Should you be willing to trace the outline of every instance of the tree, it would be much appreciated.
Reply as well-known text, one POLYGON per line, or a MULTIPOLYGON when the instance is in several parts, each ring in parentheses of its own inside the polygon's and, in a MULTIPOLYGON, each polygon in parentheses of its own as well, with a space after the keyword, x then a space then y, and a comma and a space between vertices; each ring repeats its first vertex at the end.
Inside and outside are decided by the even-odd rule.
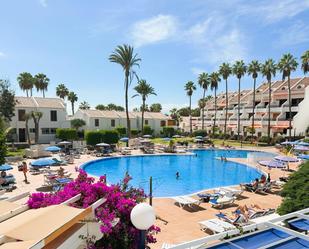
POLYGON ((295 71, 297 68, 298 64, 295 57, 289 53, 283 55, 278 64, 278 68, 282 74, 282 78, 284 81, 287 76, 288 80, 288 92, 289 112, 289 139, 291 139, 292 123, 292 119, 291 104, 292 106, 291 99, 291 93, 290 78, 291 72, 295 71))
POLYGON ((73 92, 69 92, 68 97, 68 99, 71 103, 72 110, 72 114, 73 116, 75 112, 74 111, 74 105, 75 103, 78 99, 77 95, 73 92))
POLYGON ((63 84, 59 84, 56 88, 56 95, 59 97, 64 100, 66 96, 67 97, 69 95, 69 91, 67 87, 63 84))
POLYGON ((309 50, 306 51, 306 53, 305 51, 301 57, 302 62, 302 66, 301 66, 304 73, 305 75, 308 71, 309 73, 309 50))
POLYGON ((34 111, 30 113, 32 114, 31 115, 33 119, 35 128, 35 143, 38 143, 39 137, 39 124, 41 117, 42 119, 43 113, 38 111, 34 111))
POLYGON ((177 109, 175 108, 174 108, 170 110, 170 116, 173 120, 177 121, 176 122, 177 127, 179 125, 180 115, 177 109))
POLYGON ((268 139, 268 143, 269 145, 271 141, 270 136, 270 123, 271 117, 270 113, 271 107, 270 102, 271 104, 271 85, 272 75, 273 77, 276 75, 277 67, 273 59, 268 59, 265 63, 261 65, 261 71, 262 75, 266 77, 268 82, 268 103, 268 130, 267 135, 268 139))
POLYGON ((50 80, 49 79, 45 74, 41 73, 40 73, 34 76, 34 84, 38 92, 41 91, 42 91, 43 95, 43 98, 45 98, 45 91, 47 91, 48 85, 50 80))
POLYGON ((25 113, 25 117, 24 115, 25 121, 25 128, 27 140, 29 147, 31 144, 31 140, 29 132, 29 128, 28 124, 30 119, 32 118, 32 114, 30 113, 25 113))
POLYGON ((77 130, 87 124, 86 123, 83 119, 72 119, 71 122, 71 127, 77 130))
POLYGON ((131 135, 130 122, 129 115, 128 96, 128 92, 129 84, 131 83, 134 73, 132 70, 134 66, 139 66, 139 62, 141 61, 137 54, 134 54, 134 49, 132 46, 126 45, 125 44, 121 46, 117 46, 117 47, 114 52, 110 55, 109 60, 114 63, 121 65, 124 71, 125 76, 125 80, 124 84, 125 88, 125 104, 127 123, 127 134, 129 138, 131 135))
POLYGON ((261 69, 261 65, 257 60, 253 60, 248 66, 248 75, 251 75, 253 79, 253 91, 252 108, 252 120, 251 129, 252 141, 255 131, 254 127, 255 111, 255 103, 256 85, 256 78, 258 77, 258 73, 259 73, 261 69))
POLYGON ((185 117, 189 117, 190 115, 190 108, 188 107, 184 107, 179 109, 178 110, 178 114, 181 116, 185 117))
POLYGON ((241 77, 246 73, 246 69, 247 69, 245 64, 242 59, 241 61, 236 61, 234 65, 233 66, 232 71, 234 75, 238 78, 238 113, 237 118, 238 122, 237 129, 237 137, 239 141, 240 139, 240 94, 241 84, 240 86, 241 81, 241 77))
POLYGON ((126 109, 122 108, 124 107, 111 103, 107 105, 106 108, 108 110, 123 111, 126 109))
POLYGON ((79 108, 79 109, 86 110, 90 109, 90 106, 88 102, 84 101, 80 103, 79 108))
POLYGON ((190 133, 192 136, 192 125, 191 108, 191 102, 193 93, 196 89, 196 87, 192 81, 188 81, 185 86, 185 90, 188 97, 189 95, 189 115, 190 129, 190 133))
POLYGON ((5 159, 7 152, 6 137, 2 129, 0 129, 0 165, 4 164, 5 163, 5 159))
POLYGON ((220 66, 219 71, 219 72, 224 80, 225 80, 225 86, 226 90, 225 95, 226 93, 225 100, 225 114, 224 131, 224 140, 226 137, 227 126, 228 110, 228 78, 232 72, 232 69, 229 63, 224 63, 220 66))
POLYGON ((221 80, 219 76, 219 73, 215 72, 213 72, 210 76, 210 86, 211 90, 215 91, 214 92, 215 104, 215 112, 213 126, 213 136, 215 133, 216 122, 217 106, 217 98, 216 93, 218 88, 218 84, 221 80))
POLYGON ((16 105, 15 98, 15 93, 10 89, 10 85, 8 80, 0 80, 0 118, 3 118, 5 122, 6 121, 11 121, 11 119, 14 115, 15 103, 16 105))
POLYGON ((26 91, 27 97, 29 97, 29 90, 30 92, 30 96, 32 96, 32 91, 34 84, 34 80, 33 76, 29 73, 27 72, 23 72, 22 74, 21 72, 17 78, 18 83, 21 90, 26 91))
POLYGON ((205 102, 205 95, 208 88, 210 84, 210 79, 208 74, 204 72, 200 74, 199 74, 198 78, 198 82, 199 86, 203 89, 203 93, 202 98, 199 102, 201 101, 201 103, 199 103, 199 105, 202 111, 202 129, 204 129, 204 109, 206 105, 205 102))
POLYGON ((150 107, 150 112, 161 112, 162 108, 162 105, 159 103, 153 103, 150 107))
POLYGON ((147 99, 149 95, 156 95, 154 88, 149 84, 146 81, 146 80, 141 79, 138 83, 138 85, 134 87, 134 90, 138 93, 133 96, 133 97, 140 96, 142 99, 142 122, 141 126, 142 134, 143 136, 144 130, 144 116, 146 99, 147 99))
POLYGON ((101 111, 106 110, 106 106, 102 104, 100 104, 96 106, 95 109, 98 110, 103 110, 101 111))

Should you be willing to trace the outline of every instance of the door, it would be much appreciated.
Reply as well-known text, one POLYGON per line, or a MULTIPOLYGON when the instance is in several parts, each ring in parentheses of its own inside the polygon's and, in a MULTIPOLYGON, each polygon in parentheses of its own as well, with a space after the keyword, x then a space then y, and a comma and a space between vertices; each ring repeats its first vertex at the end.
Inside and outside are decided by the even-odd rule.
POLYGON ((26 132, 25 128, 19 128, 19 142, 26 142, 26 132))

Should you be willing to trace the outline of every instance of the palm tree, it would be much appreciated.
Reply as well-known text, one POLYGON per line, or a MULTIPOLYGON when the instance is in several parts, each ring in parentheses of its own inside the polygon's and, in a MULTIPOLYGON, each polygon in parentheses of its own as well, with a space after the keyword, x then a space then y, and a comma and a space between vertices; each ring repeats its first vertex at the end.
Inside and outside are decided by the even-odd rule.
POLYGON ((41 117, 42 119, 43 113, 38 111, 34 111, 30 113, 32 114, 31 115, 33 119, 35 127, 35 142, 37 145, 39 138, 39 124, 41 117))
POLYGON ((88 102, 84 101, 80 103, 79 108, 79 109, 86 110, 90 109, 90 106, 88 102))
POLYGON ((203 88, 203 95, 201 101, 204 102, 199 104, 201 104, 202 116, 202 130, 204 130, 204 116, 205 100, 205 95, 207 90, 210 83, 209 75, 206 73, 204 72, 200 74, 198 78, 198 83, 201 88, 203 88))
POLYGON ((179 124, 180 115, 179 114, 177 108, 174 108, 170 110, 170 115, 173 120, 175 120, 176 124, 177 127, 179 124))
POLYGON ((215 104, 215 112, 213 126, 213 137, 215 133, 216 122, 217 106, 217 95, 216 93, 218 88, 218 84, 221 80, 219 76, 220 76, 220 74, 216 72, 212 72, 214 73, 210 74, 210 84, 211 90, 215 91, 214 92, 215 104))
POLYGON ((21 90, 26 91, 27 97, 29 97, 29 90, 30 92, 30 96, 32 96, 32 88, 33 90, 34 81, 33 76, 29 73, 27 72, 23 72, 22 74, 21 72, 17 78, 18 84, 19 82, 19 88, 20 86, 21 90))
POLYGON ((68 96, 68 100, 71 102, 72 110, 72 114, 73 116, 75 112, 74 111, 74 105, 75 103, 78 99, 77 95, 73 92, 69 92, 68 96))
POLYGON ((268 102, 268 130, 267 134, 268 138, 268 144, 270 144, 270 116, 271 105, 270 107, 271 99, 271 85, 272 75, 273 77, 276 75, 277 67, 273 59, 268 59, 265 63, 261 65, 261 71, 262 75, 266 77, 268 82, 268 91, 269 95, 268 102))
POLYGON ((140 63, 141 59, 137 57, 137 54, 134 54, 134 48, 131 46, 125 44, 121 46, 117 46, 114 52, 110 55, 109 60, 114 63, 121 65, 124 71, 125 75, 125 80, 124 84, 125 88, 125 105, 126 109, 127 125, 127 136, 129 137, 131 136, 130 121, 129 116, 128 95, 128 90, 130 82, 129 81, 130 76, 133 76, 134 72, 132 70, 134 66, 139 66, 139 61, 140 63))
POLYGON ((233 66, 232 70, 234 75, 238 78, 238 111, 237 118, 238 122, 237 129, 237 137, 239 141, 240 139, 240 93, 241 85, 240 87, 241 78, 246 72, 247 68, 243 60, 239 60, 241 61, 236 61, 234 65, 233 66))
POLYGON ((191 136, 192 134, 192 125, 191 108, 191 99, 194 91, 196 90, 196 86, 195 86, 194 82, 190 81, 188 81, 185 86, 185 90, 187 94, 189 97, 189 115, 190 131, 191 136))
POLYGON ((219 72, 222 76, 222 77, 225 81, 226 94, 225 99, 226 103, 225 104, 225 115, 224 132, 224 140, 226 137, 227 124, 228 110, 228 84, 227 80, 229 76, 232 72, 232 69, 229 63, 224 63, 220 66, 219 71, 219 72))
POLYGON ((301 57, 302 63, 302 68, 305 75, 308 71, 309 73, 309 50, 306 51, 306 53, 305 51, 301 57))
POLYGON ((142 134, 143 136, 144 128, 144 114, 146 107, 146 99, 147 99, 149 95, 156 95, 154 88, 149 84, 145 81, 147 80, 140 79, 142 80, 139 80, 138 85, 134 87, 134 90, 138 93, 132 97, 141 96, 142 100, 142 121, 141 128, 142 134))
POLYGON ((31 145, 31 141, 30 137, 28 124, 30 119, 32 118, 32 114, 30 113, 25 113, 25 117, 24 115, 25 121, 25 125, 26 135, 29 147, 31 145))
POLYGON ((42 91, 43 95, 43 98, 45 98, 45 91, 47 91, 48 85, 50 80, 49 79, 45 74, 41 73, 40 73, 34 76, 34 84, 37 90, 38 91, 42 91))
POLYGON ((59 84, 56 88, 56 95, 59 97, 64 100, 66 96, 67 97, 69 93, 69 92, 68 88, 63 84, 59 84))
POLYGON ((282 78, 284 81, 287 76, 288 80, 288 89, 289 109, 289 139, 291 139, 292 124, 291 107, 291 95, 290 76, 291 72, 295 71, 297 69, 298 63, 295 57, 289 53, 283 55, 278 64, 278 67, 280 71, 282 74, 282 78))
POLYGON ((256 78, 258 77, 258 73, 259 73, 261 69, 261 65, 257 60, 253 60, 248 66, 248 75, 251 75, 253 79, 253 92, 252 109, 252 121, 251 130, 252 140, 253 142, 253 138, 255 131, 254 127, 255 109, 255 100, 256 82, 256 78))

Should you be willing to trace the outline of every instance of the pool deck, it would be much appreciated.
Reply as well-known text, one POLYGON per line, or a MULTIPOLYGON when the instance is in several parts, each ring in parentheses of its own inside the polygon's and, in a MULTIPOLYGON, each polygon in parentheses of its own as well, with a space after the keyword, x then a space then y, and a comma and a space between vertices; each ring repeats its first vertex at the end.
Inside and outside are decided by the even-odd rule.
MULTIPOLYGON (((176 206, 171 198, 154 198, 153 205, 157 215, 168 222, 166 226, 162 220, 157 219, 156 224, 161 228, 161 232, 156 237, 158 242, 149 246, 154 249, 160 248, 165 241, 166 243, 175 244, 190 240, 196 239, 208 235, 208 234, 200 230, 197 222, 213 218, 220 211, 227 213, 231 213, 238 205, 251 204, 257 204, 264 208, 276 208, 281 202, 281 198, 276 192, 264 195, 265 194, 257 194, 246 192, 243 193, 243 198, 235 201, 235 205, 221 210, 213 208, 207 203, 202 203, 199 208, 188 210, 176 206)), ((26 192, 35 192, 41 190, 44 180, 43 175, 34 175, 28 174, 28 179, 30 183, 26 184, 24 181, 23 173, 17 170, 17 165, 15 164, 12 171, 7 172, 13 174, 16 179, 16 189, 11 192, 6 193, 5 196, 11 196, 26 192)), ((65 170, 72 174, 71 177, 75 178, 79 174, 75 171, 75 167, 83 164, 88 161, 97 159, 99 158, 89 155, 82 155, 80 159, 75 159, 74 164, 63 166, 65 170)), ((273 169, 270 171, 272 179, 277 179, 281 176, 286 176, 290 173, 277 169, 273 169)), ((272 148, 246 147, 240 149, 259 150, 266 152, 278 153, 278 149, 272 148)), ((247 159, 237 158, 229 159, 228 160, 246 164, 250 164, 247 159)), ((251 164, 250 166, 259 168, 268 174, 267 168, 251 164)), ((290 164, 290 169, 296 169, 298 164, 290 164)), ((131 155, 136 155, 140 154, 140 151, 133 151, 131 155)), ((33 159, 24 160, 29 164, 33 159)), ((60 167, 53 167, 54 169, 58 169, 60 167)), ((192 198, 197 198, 194 194, 192 198)), ((203 192, 212 192, 211 190, 203 192)), ((21 201, 25 202, 26 198, 21 201)))

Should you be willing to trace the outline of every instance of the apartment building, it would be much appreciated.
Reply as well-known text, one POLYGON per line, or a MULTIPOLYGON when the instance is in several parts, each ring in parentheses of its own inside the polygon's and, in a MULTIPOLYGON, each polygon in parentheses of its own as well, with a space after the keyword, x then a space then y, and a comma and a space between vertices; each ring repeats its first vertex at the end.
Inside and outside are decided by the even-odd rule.
MULTIPOLYGON (((55 141, 56 129, 59 128, 66 128, 70 127, 70 123, 67 121, 67 117, 66 106, 63 100, 58 98, 27 97, 15 97, 16 102, 14 114, 10 125, 15 131, 13 136, 15 142, 26 142, 26 123, 25 114, 33 112, 40 112, 43 114, 40 120, 39 125, 39 143, 48 143, 51 141, 55 141)), ((34 123, 31 117, 28 122, 29 132, 31 141, 34 141, 35 131, 34 123)))
MULTIPOLYGON (((254 123, 255 135, 260 137, 267 134, 268 120, 268 106, 270 105, 271 109, 270 122, 272 136, 281 135, 283 136, 288 134, 289 126, 289 115, 288 84, 287 80, 283 81, 279 80, 271 83, 271 101, 269 104, 269 89, 267 81, 256 88, 255 101, 253 105, 253 90, 247 89, 241 91, 240 96, 240 106, 238 106, 238 92, 231 92, 228 94, 227 123, 228 134, 237 134, 238 126, 238 118, 240 119, 240 133, 245 136, 248 134, 247 127, 251 127, 254 107, 255 125, 254 123), (240 116, 238 117, 238 108, 240 108, 240 116)), ((292 135, 305 135, 306 130, 309 125, 309 112, 305 109, 309 107, 309 77, 291 79, 290 83, 291 87, 291 97, 292 135)), ((225 93, 222 93, 217 96, 216 115, 216 124, 220 130, 224 129, 226 105, 225 93)), ((215 116, 215 101, 212 99, 207 102, 205 109, 204 124, 205 129, 210 131, 213 125, 215 116)), ((201 129, 202 125, 202 117, 192 118, 193 130, 201 129)), ((181 125, 182 130, 189 131, 189 122, 184 118, 185 121, 181 125)))
MULTIPOLYGON (((86 130, 99 130, 101 129, 110 130, 114 129, 119 126, 123 127, 127 127, 126 113, 117 111, 109 111, 93 110, 91 109, 87 110, 83 110, 79 109, 74 115, 73 118, 78 118, 84 120, 86 124, 84 128, 86 130)), ((153 129, 155 134, 160 134, 163 127, 167 125, 168 117, 162 113, 146 112, 144 114, 144 125, 149 125, 153 129)), ((141 119, 142 113, 140 112, 131 112, 129 113, 131 129, 135 129, 140 130, 142 125, 141 123, 142 117, 141 119)))

